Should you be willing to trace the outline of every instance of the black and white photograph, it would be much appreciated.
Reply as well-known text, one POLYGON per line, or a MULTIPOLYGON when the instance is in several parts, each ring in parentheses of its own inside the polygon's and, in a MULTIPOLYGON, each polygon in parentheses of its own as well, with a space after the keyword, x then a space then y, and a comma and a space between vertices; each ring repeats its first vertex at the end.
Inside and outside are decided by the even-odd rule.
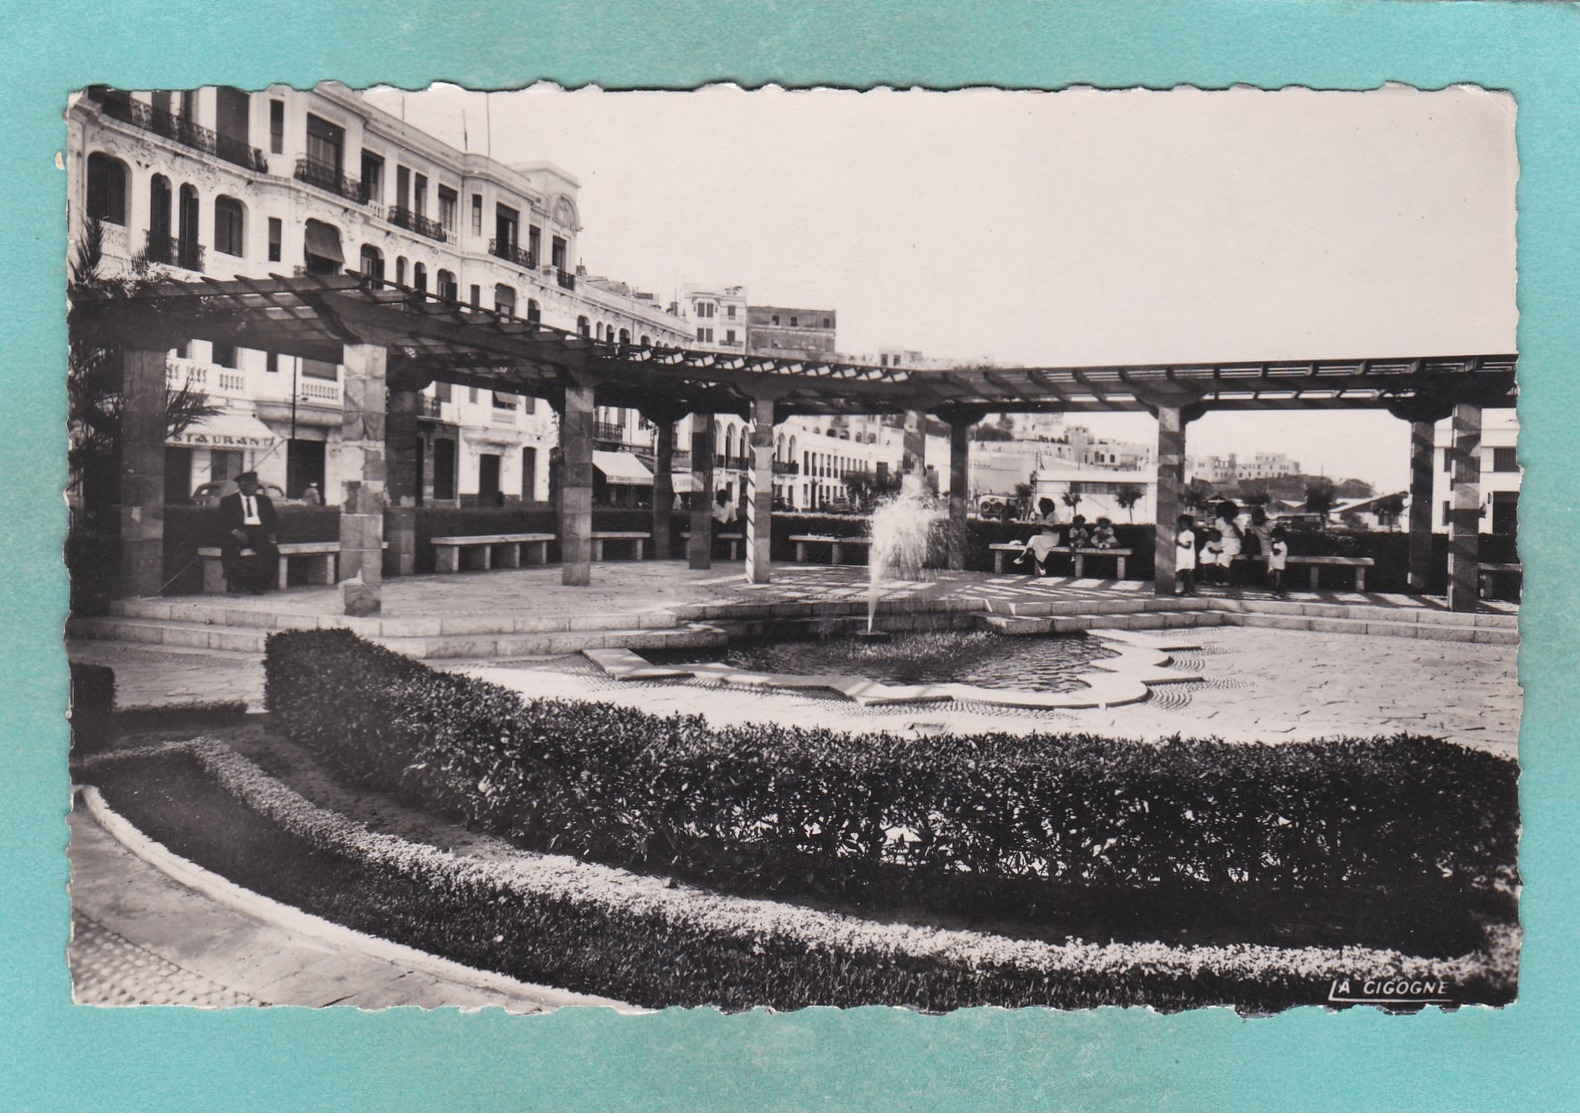
POLYGON ((1304 1005, 1410 1014, 1514 1003, 1519 977, 1519 613, 1515 98, 1491 89, 837 90, 714 86, 684 91, 351 87, 81 88, 64 104, 71 698, 70 974, 77 1004, 659 1010, 893 1006, 931 1014, 978 1006, 1279 1012, 1304 1005))

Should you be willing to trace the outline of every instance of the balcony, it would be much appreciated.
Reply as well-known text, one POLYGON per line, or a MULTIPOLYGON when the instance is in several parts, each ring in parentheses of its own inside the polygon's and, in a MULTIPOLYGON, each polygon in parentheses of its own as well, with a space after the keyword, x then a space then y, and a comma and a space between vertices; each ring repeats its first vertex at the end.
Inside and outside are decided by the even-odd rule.
POLYGON ((267 159, 261 151, 234 137, 220 135, 186 118, 133 99, 122 91, 100 90, 95 97, 105 115, 190 148, 204 152, 241 167, 260 173, 268 173, 267 159))
POLYGON ((205 365, 185 358, 166 358, 166 383, 169 388, 178 389, 184 386, 191 390, 211 396, 236 397, 249 397, 249 384, 247 374, 242 370, 219 366, 205 365))
POLYGON ((201 273, 204 267, 204 246, 190 239, 185 240, 149 230, 143 255, 149 263, 171 266, 201 273))
POLYGON ((363 205, 369 202, 368 190, 364 184, 342 174, 333 166, 303 157, 297 160, 293 178, 363 205))
POLYGON ((298 398, 305 402, 338 406, 341 401, 341 385, 337 382, 303 378, 298 389, 298 398))
POLYGON ((442 243, 449 243, 454 239, 441 223, 426 217, 405 206, 397 206, 389 208, 386 218, 390 223, 442 243))
POLYGON ((556 268, 556 273, 558 285, 562 288, 568 290, 574 290, 576 286, 576 276, 563 268, 556 268))
POLYGON ((537 266, 536 258, 531 252, 521 249, 518 244, 508 241, 501 241, 497 239, 491 239, 489 245, 489 253, 498 258, 509 261, 527 269, 535 270, 537 266))
POLYGON ((625 440, 625 429, 623 425, 617 423, 595 422, 593 436, 595 441, 619 443, 623 444, 625 440))
POLYGON ((418 411, 418 417, 439 420, 443 420, 443 401, 435 397, 419 396, 418 411))

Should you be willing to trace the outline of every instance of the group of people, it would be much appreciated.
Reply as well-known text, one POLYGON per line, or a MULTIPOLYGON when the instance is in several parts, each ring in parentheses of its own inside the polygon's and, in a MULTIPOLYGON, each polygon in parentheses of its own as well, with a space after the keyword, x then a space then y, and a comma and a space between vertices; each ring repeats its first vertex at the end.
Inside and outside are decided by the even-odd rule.
POLYGON ((1028 557, 1032 559, 1036 577, 1046 576, 1050 558, 1056 553, 1071 553, 1086 549, 1107 550, 1118 546, 1118 540, 1109 518, 1099 517, 1094 525, 1089 527, 1084 516, 1076 515, 1072 518, 1067 534, 1062 541, 1056 515, 1056 506, 1050 498, 1044 497, 1039 500, 1039 532, 1028 540, 1024 550, 1012 561, 1017 565, 1023 565, 1028 557))
POLYGON ((1210 524, 1199 524, 1190 514, 1178 517, 1176 536, 1176 594, 1189 595, 1195 592, 1199 570, 1201 584, 1231 584, 1234 560, 1241 557, 1259 556, 1265 559, 1269 585, 1277 597, 1285 596, 1283 581, 1289 552, 1286 532, 1281 525, 1269 519, 1260 506, 1243 513, 1233 501, 1222 501, 1216 506, 1210 524))

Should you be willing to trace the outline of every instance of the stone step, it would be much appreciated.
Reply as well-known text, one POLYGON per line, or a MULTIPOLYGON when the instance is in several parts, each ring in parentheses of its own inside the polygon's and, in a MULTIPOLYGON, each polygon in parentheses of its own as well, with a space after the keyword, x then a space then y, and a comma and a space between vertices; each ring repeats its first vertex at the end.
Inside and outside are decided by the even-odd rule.
POLYGON ((267 634, 265 630, 183 621, 163 621, 116 617, 74 618, 67 622, 67 635, 76 638, 148 645, 160 645, 178 649, 206 649, 230 652, 250 652, 262 655, 267 634))
POLYGON ((471 662, 548 655, 567 655, 591 649, 627 649, 724 646, 728 637, 720 630, 705 626, 687 626, 666 629, 648 628, 531 633, 460 635, 456 636, 376 638, 376 642, 397 652, 428 661, 458 661, 471 662))
POLYGON ((976 614, 979 623, 991 630, 1006 636, 1080 633, 1096 629, 1127 631, 1217 626, 1225 622, 1222 614, 1207 610, 1175 610, 1168 611, 1113 613, 1097 613, 1035 617, 1014 617, 990 613, 976 614))
POLYGON ((1485 644, 1517 645, 1520 640, 1516 628, 1475 625, 1452 625, 1441 623, 1416 623, 1394 620, 1368 620, 1319 616, 1285 615, 1240 612, 1221 614, 1225 623, 1238 626, 1359 635, 1409 638, 1485 644))
POLYGON ((1306 616, 1336 619, 1460 627, 1480 627, 1518 629, 1518 612, 1455 613, 1440 609, 1379 604, 1245 598, 1210 597, 1200 600, 1203 605, 1227 613, 1250 613, 1273 616, 1306 616))

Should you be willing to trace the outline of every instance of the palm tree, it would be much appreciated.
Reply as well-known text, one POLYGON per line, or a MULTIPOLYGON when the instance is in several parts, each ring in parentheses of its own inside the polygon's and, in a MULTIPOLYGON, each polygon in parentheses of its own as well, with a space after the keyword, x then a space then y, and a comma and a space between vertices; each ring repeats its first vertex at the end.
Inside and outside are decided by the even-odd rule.
MULTIPOLYGON (((73 486, 80 486, 87 504, 90 489, 107 504, 118 499, 111 482, 119 456, 122 433, 122 350, 116 342, 104 338, 92 320, 93 296, 112 291, 130 294, 166 279, 164 274, 150 271, 145 262, 135 262, 132 278, 109 278, 102 273, 102 228, 96 220, 90 223, 74 252, 68 286, 68 465, 73 486)), ((204 394, 185 383, 167 390, 165 409, 166 438, 172 437, 204 419, 220 413, 204 394)))

